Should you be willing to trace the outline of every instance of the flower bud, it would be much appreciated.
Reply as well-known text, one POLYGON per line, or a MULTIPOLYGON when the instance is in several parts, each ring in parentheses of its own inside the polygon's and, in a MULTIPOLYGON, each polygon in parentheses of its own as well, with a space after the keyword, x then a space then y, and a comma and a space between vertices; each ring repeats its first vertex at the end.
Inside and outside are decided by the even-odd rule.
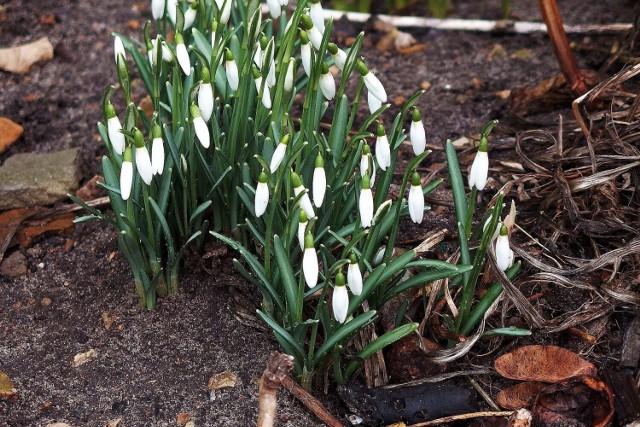
POLYGON ((121 55, 123 60, 126 60, 126 53, 122 40, 119 36, 115 36, 114 41, 114 53, 116 66, 118 64, 119 58, 121 55))
POLYGON ((212 114, 214 105, 212 84, 211 83, 209 70, 205 67, 203 67, 202 72, 202 78, 203 82, 199 85, 198 94, 198 106, 205 122, 209 121, 212 114))
POLYGON ((162 19, 163 18, 166 7, 166 0, 151 0, 151 7, 153 19, 156 20, 162 19))
POLYGON ((306 231, 306 228, 308 224, 308 220, 305 211, 301 209, 299 212, 298 230, 297 235, 301 249, 304 250, 304 243, 306 231))
POLYGON ((162 134, 160 125, 154 123, 152 130, 152 147, 151 156, 152 172, 159 175, 162 174, 164 167, 165 157, 162 134))
POLYGON ((279 0, 267 0, 267 4, 269 9, 270 14, 273 19, 277 19, 281 14, 281 6, 279 0))
POLYGON ((363 279, 361 271, 359 267, 356 255, 352 252, 349 259, 349 264, 347 270, 347 283, 352 293, 357 296, 362 293, 363 285, 363 279))
POLYGON ((270 164, 270 170, 272 174, 277 170, 285 156, 287 146, 289 142, 290 138, 289 134, 285 134, 273 153, 270 164))
POLYGON ((109 100, 106 105, 105 109, 105 113, 107 118, 107 131, 110 143, 113 148, 114 152, 121 156, 124 152, 126 143, 124 134, 121 132, 122 128, 121 123, 118 118, 116 114, 115 109, 109 100))
POLYGON ((130 196, 133 179, 133 167, 132 158, 133 158, 131 145, 124 150, 123 160, 120 173, 120 188, 121 196, 123 200, 127 200, 130 196))
POLYGON ((332 74, 331 74, 327 65, 323 63, 322 72, 319 82, 320 88, 324 96, 328 100, 332 100, 335 96, 336 88, 334 79, 332 74))
POLYGON ((473 189, 474 185, 478 190, 482 191, 485 187, 488 175, 489 162, 488 157, 488 143, 484 136, 481 140, 478 150, 473 162, 469 175, 469 187, 473 189))
POLYGON ((359 203, 359 211, 361 220, 361 224, 364 229, 372 225, 374 204, 372 192, 370 186, 370 178, 366 175, 361 179, 362 187, 360 192, 359 203))
POLYGON ((381 169, 384 171, 391 165, 391 158, 390 147, 387 136, 384 129, 383 125, 379 123, 376 130, 377 136, 375 149, 376 151, 376 159, 381 169))
POLYGON ((302 193, 301 197, 299 199, 299 204, 300 208, 304 210, 308 219, 315 218, 315 213, 312 206, 308 193, 306 189, 303 185, 300 176, 296 173, 292 171, 291 174, 291 181, 295 196, 298 197, 302 193))
POLYGON ((233 55, 229 49, 226 50, 225 71, 228 83, 230 87, 233 91, 237 91, 239 83, 239 77, 237 64, 233 56, 233 55))
POLYGON ((424 126, 421 118, 420 113, 417 108, 414 108, 412 114, 412 121, 410 129, 410 139, 415 155, 420 155, 425 151, 426 145, 426 136, 424 126))
POLYGON ((291 93, 294 87, 295 71, 294 66, 295 68, 295 58, 291 57, 289 60, 285 77, 284 87, 285 93, 291 93))
POLYGON ((315 248, 312 234, 309 231, 305 236, 303 260, 303 273, 306 283, 309 288, 313 288, 317 285, 319 272, 319 267, 317 255, 315 248))
POLYGON ((382 84, 379 80, 366 66, 363 61, 357 61, 356 67, 358 71, 361 75, 368 90, 374 96, 382 103, 387 102, 387 95, 385 90, 382 84))
POLYGON ((326 179, 326 175, 324 167, 324 160, 319 152, 315 161, 315 167, 313 177, 312 187, 313 193, 313 201, 316 207, 321 208, 325 194, 327 183, 326 179))
POLYGON ((340 271, 336 274, 335 285, 333 291, 332 302, 332 306, 334 317, 339 323, 344 323, 346 319, 348 311, 349 303, 349 299, 347 289, 345 285, 345 279, 344 274, 340 271))
POLYGON ((269 198, 269 190, 267 182, 267 175, 263 170, 258 178, 258 182, 255 193, 255 200, 254 204, 256 217, 260 217, 266 210, 268 204, 269 198))
POLYGON ((305 74, 309 77, 311 76, 312 62, 311 46, 306 32, 300 30, 301 50, 301 58, 303 67, 305 74))
POLYGON ((189 76, 191 72, 191 65, 189 55, 185 46, 183 37, 180 33, 176 33, 175 36, 176 45, 175 50, 176 48, 176 54, 178 62, 185 75, 189 76))
POLYGON ((195 104, 191 104, 190 111, 195 132, 197 137, 201 144, 205 148, 209 148, 210 144, 210 139, 209 130, 207 125, 203 119, 200 110, 195 104))
POLYGON ((510 248, 509 244, 508 231, 506 226, 502 225, 500 229, 500 234, 496 240, 495 247, 496 260, 498 268, 502 271, 506 270, 513 265, 514 259, 514 252, 510 248))
POLYGON ((344 68, 347 58, 347 53, 343 50, 339 48, 333 43, 328 43, 328 49, 333 59, 336 66, 342 71, 344 68))
POLYGON ((421 180, 419 174, 416 172, 414 172, 411 179, 411 185, 409 190, 408 203, 409 213, 411 218, 413 222, 418 224, 422 222, 424 213, 424 195, 422 189, 421 180))

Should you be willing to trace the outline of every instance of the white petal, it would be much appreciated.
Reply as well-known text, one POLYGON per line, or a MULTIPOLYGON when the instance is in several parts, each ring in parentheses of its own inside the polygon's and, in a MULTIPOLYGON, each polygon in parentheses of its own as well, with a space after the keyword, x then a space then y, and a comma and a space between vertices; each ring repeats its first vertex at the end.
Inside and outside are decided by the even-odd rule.
POLYGON ((309 219, 315 218, 315 213, 309 197, 303 185, 298 187, 294 188, 294 193, 296 197, 302 192, 305 191, 305 194, 302 195, 299 201, 300 208, 304 210, 307 217, 309 219))
POLYGON ((271 109, 272 105, 272 103, 270 93, 269 85, 265 84, 263 92, 262 101, 262 103, 266 109, 271 109))
POLYGON ((333 291, 332 302, 333 313, 336 320, 340 323, 344 323, 346 319, 349 305, 349 301, 348 292, 346 286, 336 286, 333 291))
POLYGON ((191 72, 191 65, 189 55, 187 51, 186 46, 182 43, 176 44, 176 54, 178 62, 183 71, 185 75, 189 76, 191 72))
POLYGON ((279 0, 267 0, 267 3, 271 17, 275 19, 279 17, 281 13, 281 6, 279 0))
POLYGON ((130 196, 132 184, 133 176, 133 163, 125 160, 122 164, 120 176, 120 186, 121 196, 123 200, 127 200, 130 196))
POLYGON ((513 255, 511 250, 509 246, 509 241, 508 236, 499 235, 497 239, 495 249, 497 265, 500 270, 504 271, 510 267, 513 261, 513 255))
POLYGON ((421 186, 417 185, 412 185, 409 190, 408 205, 410 216, 413 222, 418 224, 422 222, 423 218, 424 210, 425 205, 423 192, 421 186))
POLYGON ((209 131, 207 125, 202 117, 196 117, 193 119, 193 123, 196 135, 198 139, 204 148, 209 148, 210 144, 210 140, 209 131))
POLYGON ((169 63, 173 61, 173 54, 172 52, 167 45, 166 42, 163 41, 161 45, 162 47, 162 58, 164 61, 169 63))
POLYGON ((481 191, 485 187, 488 175, 489 160, 488 159, 488 152, 478 151, 476 155, 469 174, 469 187, 471 188, 475 185, 476 188, 481 191))
POLYGON ((161 19, 164 15, 165 10, 166 6, 166 0, 152 0, 151 3, 152 15, 155 21, 161 19))
POLYGON ((342 71, 346 62, 347 58, 347 53, 343 50, 338 48, 338 52, 333 57, 335 65, 342 71))
POLYGON ((292 92, 294 85, 294 80, 295 76, 294 71, 295 60, 292 58, 290 58, 285 77, 284 88, 285 92, 290 93, 292 92))
POLYGON ((255 65, 261 70, 263 65, 263 51, 261 47, 259 40, 257 43, 256 41, 256 51, 254 52, 253 59, 255 65))
POLYGON ((175 25, 177 16, 177 9, 178 5, 177 4, 177 0, 168 0, 167 3, 167 14, 171 22, 171 23, 175 25))
POLYGON ((268 204, 269 198, 269 191, 267 183, 259 182, 256 188, 255 197, 255 213, 257 217, 260 217, 266 210, 268 204))
POLYGON ((321 34, 324 33, 325 27, 323 12, 323 9, 320 2, 312 4, 310 8, 309 15, 314 25, 318 30, 321 34))
POLYGON ((230 88, 234 91, 238 90, 239 78, 237 64, 235 60, 231 61, 225 61, 225 69, 227 78, 230 88))
POLYGON ((272 59, 270 62, 269 70, 267 76, 267 84, 271 87, 275 86, 276 82, 275 61, 272 59))
POLYGON ((368 90, 379 100, 383 103, 387 101, 387 95, 385 90, 382 84, 378 78, 370 71, 364 76, 364 82, 368 90))
POLYGON ((424 126, 422 120, 416 122, 412 121, 410 129, 410 139, 415 155, 420 155, 425 151, 426 143, 426 136, 424 126))
POLYGON ((380 167, 383 171, 387 169, 391 164, 391 159, 390 148, 387 136, 383 135, 378 137, 377 136, 375 149, 376 155, 376 159, 380 167))
POLYGON ((306 75, 310 77, 311 73, 311 47, 309 43, 301 45, 301 56, 303 68, 305 72, 306 75))
POLYGON ((119 36, 115 36, 114 41, 114 52, 115 62, 117 65, 118 61, 118 55, 122 55, 125 60, 126 58, 126 52, 122 41, 120 37, 119 36))
POLYGON ((374 212, 373 211, 373 198, 371 189, 362 189, 360 193, 359 202, 359 209, 361 220, 362 227, 365 228, 370 227, 372 222, 374 212))
POLYGON ((360 175, 364 177, 368 169, 369 163, 368 159, 369 155, 367 154, 363 154, 362 156, 361 154, 360 167, 360 175))
POLYGON ((384 255, 386 250, 386 247, 382 246, 383 247, 380 247, 374 258, 372 266, 376 267, 377 266, 381 264, 384 259, 384 255))
POLYGON ((319 270, 318 260, 315 248, 304 248, 303 263, 303 272, 306 284, 310 288, 317 286, 319 270))
POLYGON ((146 147, 135 148, 135 156, 136 166, 139 174, 145 183, 148 185, 150 184, 153 176, 153 171, 150 157, 148 151, 146 147))
POLYGON ((224 0, 224 5, 222 6, 222 10, 221 14, 220 21, 224 26, 228 23, 231 13, 231 8, 233 0, 224 0))
POLYGON ((285 144, 279 143, 274 152, 271 159, 270 166, 270 170, 272 174, 277 170, 285 156, 287 145, 285 144))
POLYGON ((352 293, 357 296, 361 294, 363 286, 363 281, 362 274, 357 263, 353 263, 348 265, 347 272, 347 283, 352 293))
POLYGON ((211 83, 204 83, 200 84, 198 92, 198 106, 205 122, 209 121, 213 111, 214 102, 213 97, 213 91, 211 83))
POLYGON ((298 226, 298 230, 297 235, 300 245, 301 249, 304 250, 304 239, 306 231, 306 227, 308 223, 309 222, 300 223, 299 221, 298 226))
POLYGON ((288 4, 288 0, 279 0, 279 2, 282 7, 286 7, 288 4))
POLYGON ((121 133, 122 126, 117 116, 107 119, 107 126, 108 136, 112 146, 115 152, 120 155, 124 152, 125 146, 125 137, 123 133, 121 133))
POLYGON ((165 156, 163 142, 163 138, 154 138, 152 142, 152 150, 151 154, 152 158, 152 170, 154 174, 162 174, 164 167, 165 156))
POLYGON ((311 29, 307 31, 307 34, 311 43, 316 50, 320 49, 321 42, 322 44, 323 33, 319 31, 319 29, 314 25, 311 29))
POLYGON ((192 26, 195 21, 197 10, 190 7, 189 7, 185 13, 184 14, 184 28, 182 29, 186 30, 192 26))
POLYGON ((335 96, 336 91, 335 82, 332 74, 329 72, 321 75, 319 83, 322 92, 324 96, 327 100, 332 100, 335 96))
POLYGON ((324 167, 316 167, 314 170, 312 186, 313 196, 313 200, 316 207, 321 208, 325 194, 327 182, 326 181, 326 175, 324 167))
POLYGON ((372 115, 382 106, 382 102, 376 97, 373 95, 371 91, 368 91, 367 98, 370 114, 372 115))

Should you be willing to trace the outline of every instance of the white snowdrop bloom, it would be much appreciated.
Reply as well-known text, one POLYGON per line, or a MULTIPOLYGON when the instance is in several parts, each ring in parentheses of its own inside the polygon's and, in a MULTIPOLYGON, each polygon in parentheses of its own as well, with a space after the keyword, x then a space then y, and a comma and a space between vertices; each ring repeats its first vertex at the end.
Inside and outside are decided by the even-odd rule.
POLYGON ((256 49, 253 56, 253 60, 255 65, 261 70, 263 65, 263 60, 264 58, 263 51, 259 40, 256 43, 256 49))
POLYGON ((274 87, 276 84, 276 77, 275 62, 273 58, 270 61, 269 68, 266 79, 266 83, 270 86, 268 87, 274 87))
POLYGON ((377 136, 375 148, 377 163, 384 172, 391 164, 391 156, 390 147, 386 133, 382 124, 378 124, 377 129, 377 136))
POLYGON ((126 53, 122 40, 119 36, 115 36, 114 41, 114 50, 115 62, 117 66, 118 62, 119 55, 122 55, 123 59, 126 60, 126 53))
POLYGON ((120 188, 121 196, 123 200, 127 200, 130 196, 133 180, 133 156, 131 147, 130 146, 125 149, 121 168, 120 177, 120 188))
POLYGON ((169 18, 172 24, 175 25, 176 23, 177 18, 177 14, 178 0, 167 0, 166 11, 167 11, 167 15, 169 18))
POLYGON ((168 46, 165 40, 161 42, 162 54, 162 60, 168 63, 172 62, 174 58, 174 56, 171 50, 168 46))
POLYGON ((488 144, 486 139, 482 139, 479 146, 478 150, 471 167, 469 175, 469 187, 473 189, 474 185, 478 190, 482 191, 486 184, 488 176, 489 161, 488 158, 488 144))
POLYGON ((278 168, 282 162, 285 156, 286 151, 290 138, 289 133, 283 136, 280 142, 275 149, 270 162, 270 170, 273 174, 278 168))
POLYGON ((148 185, 150 184, 153 176, 153 170, 149 153, 146 147, 144 145, 141 147, 136 147, 135 153, 136 165, 139 174, 145 183, 148 185))
POLYGON ((202 117, 199 108, 194 104, 190 106, 190 111, 195 132, 198 139, 201 144, 204 148, 209 148, 210 144, 210 136, 208 127, 206 123, 202 117))
POLYGON ((164 14, 166 7, 166 0, 153 0, 151 1, 151 5, 152 15, 154 20, 158 20, 162 18, 164 14))
POLYGON ((315 161, 315 167, 313 175, 312 188, 313 201, 316 207, 319 208, 321 207, 324 199, 327 184, 326 175, 324 167, 324 161, 321 155, 319 153, 315 161))
POLYGON ((285 7, 288 5, 288 0, 279 0, 280 6, 285 7))
POLYGON ((164 146, 161 129, 159 125, 155 124, 152 130, 152 139, 151 156, 152 172, 159 175, 163 173, 164 167, 165 157, 164 146))
POLYGON ((184 14, 184 25, 183 30, 186 30, 192 26, 195 21, 197 13, 197 5, 194 9, 195 2, 187 10, 184 14))
MULTIPOLYGON (((503 225, 501 221, 500 220, 497 224, 496 228, 491 238, 491 241, 493 241, 499 236, 502 225, 503 225)), ((488 217, 483 226, 483 233, 485 232, 491 221, 491 217, 488 217)))
POLYGON ((372 192, 370 186, 370 178, 366 175, 361 179, 362 187, 360 192, 359 203, 359 211, 361 220, 361 224, 363 228, 367 228, 371 226, 373 218, 374 212, 374 204, 372 192))
POLYGON ((256 87, 258 94, 262 88, 262 103, 265 108, 271 109, 272 105, 269 86, 268 84, 262 85, 263 79, 258 70, 254 68, 254 80, 256 87), (257 77, 255 76, 257 72, 257 77))
POLYGON ((320 47, 323 39, 323 34, 313 22, 310 17, 306 15, 301 15, 301 23, 306 32, 307 35, 313 47, 318 51, 320 47))
POLYGON ((412 114, 412 120, 410 128, 410 139, 415 155, 420 155, 425 151, 426 145, 426 137, 424 125, 421 118, 420 113, 417 108, 414 108, 412 114))
POLYGON ((205 67, 203 67, 202 72, 202 76, 203 82, 199 85, 198 94, 198 106, 205 122, 209 121, 213 111, 214 106, 213 91, 212 85, 210 81, 210 75, 209 70, 205 67))
POLYGON ((365 144, 363 147, 362 152, 360 164, 360 173, 362 177, 366 174, 369 174, 370 178, 370 183, 373 187, 375 180, 376 174, 376 170, 375 161, 373 161, 373 157, 371 154, 371 150, 369 146, 365 144), (370 172, 369 170, 369 165, 373 166, 370 172))
POLYGON ((290 57, 285 76, 284 89, 286 93, 291 93, 294 87, 295 71, 294 69, 295 65, 295 58, 291 58, 290 57))
POLYGON ((321 91, 327 100, 331 100, 335 97, 336 89, 335 81, 333 75, 331 74, 327 65, 323 63, 322 73, 320 77, 319 83, 321 91))
POLYGON ((308 194, 307 191, 302 183, 300 176, 296 172, 291 172, 291 181, 293 188, 295 197, 298 197, 302 193, 301 197, 299 199, 299 204, 300 208, 304 210, 307 217, 309 219, 315 218, 315 213, 308 194))
POLYGON ((343 50, 337 47, 337 45, 333 43, 328 43, 328 49, 330 54, 331 54, 335 64, 341 71, 343 70, 347 59, 347 53, 343 50))
POLYGON ((325 30, 325 25, 322 6, 319 0, 310 0, 310 6, 309 15, 314 25, 318 30, 322 34, 325 30))
POLYGON ((356 255, 352 253, 350 256, 350 261, 347 270, 347 284, 352 293, 357 296, 362 293, 363 285, 363 280, 362 273, 359 267, 356 255))
POLYGON ((301 32, 301 58, 303 67, 305 74, 309 77, 311 76, 312 58, 311 46, 305 32, 301 32))
MULTIPOLYGON (((219 8, 221 12, 220 13, 220 23, 224 25, 226 25, 230 19, 231 11, 233 0, 222 0, 220 3, 219 8)), ((219 2, 216 0, 216 4, 217 3, 219 2)))
POLYGON ((189 55, 186 48, 182 34, 177 33, 175 34, 176 48, 175 46, 176 52, 177 60, 179 64, 185 75, 189 76, 191 72, 191 65, 189 55))
POLYGON ((374 257, 373 264, 371 266, 376 267, 382 263, 384 259, 384 255, 386 251, 386 247, 385 246, 381 246, 378 251, 374 257))
POLYGON ((156 45, 157 47, 158 38, 154 39, 151 39, 147 45, 147 52, 148 60, 149 64, 153 67, 157 64, 157 58, 156 45))
POLYGON ((382 103, 378 98, 373 95, 371 91, 367 91, 367 101, 370 113, 372 115, 379 109, 382 107, 382 103))
POLYGON ((112 102, 108 102, 106 107, 107 125, 107 130, 108 136, 114 151, 116 153, 119 155, 123 154, 125 147, 125 135, 121 132, 122 128, 121 123, 118 118, 116 114, 115 109, 111 103, 112 102))
POLYGON ((301 209, 299 213, 299 218, 297 235, 300 246, 303 251, 304 249, 304 240, 306 232, 306 228, 308 224, 308 220, 305 212, 301 209))
POLYGON ((267 4, 269 9, 270 14, 273 19, 277 19, 281 14, 281 8, 280 1, 278 0, 267 0, 267 4))
POLYGON ((422 222, 424 213, 425 202, 424 201, 424 196, 421 184, 420 175, 416 172, 414 172, 411 179, 411 185, 409 190, 408 203, 408 207, 410 216, 413 222, 418 224, 422 222))
POLYGON ((269 198, 269 190, 267 182, 267 177, 266 172, 262 171, 259 177, 255 192, 255 199, 254 203, 255 209, 255 214, 257 218, 263 215, 266 210, 268 204, 269 198))
POLYGON ((237 91, 239 83, 239 77, 237 64, 233 56, 233 55, 229 49, 227 49, 226 54, 226 58, 224 66, 225 68, 225 72, 229 86, 233 91, 237 91))
POLYGON ((303 273, 306 284, 309 288, 313 288, 317 285, 319 272, 319 267, 317 254, 314 245, 312 233, 308 232, 305 236, 304 244, 303 265, 303 273))
POLYGON ((387 102, 387 95, 385 90, 382 84, 378 78, 367 68, 363 61, 358 61, 356 68, 363 78, 366 88, 367 86, 368 91, 380 101, 383 103, 387 102))
POLYGON ((337 272, 332 298, 332 306, 334 317, 341 324, 345 322, 347 316, 349 304, 349 298, 347 289, 345 285, 345 279, 344 274, 340 271, 337 272))
POLYGON ((510 249, 509 242, 508 231, 506 226, 502 225, 500 230, 500 234, 496 240, 495 246, 495 250, 497 265, 500 270, 504 271, 513 265, 514 257, 514 252, 510 249))

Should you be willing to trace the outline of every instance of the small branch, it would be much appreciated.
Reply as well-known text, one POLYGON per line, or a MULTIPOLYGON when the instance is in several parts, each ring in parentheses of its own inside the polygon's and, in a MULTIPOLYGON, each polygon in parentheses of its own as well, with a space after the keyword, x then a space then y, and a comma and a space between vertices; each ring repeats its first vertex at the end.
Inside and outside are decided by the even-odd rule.
POLYGON ((299 385, 290 377, 286 376, 282 381, 282 385, 329 427, 344 427, 343 423, 336 418, 323 406, 321 402, 311 395, 299 385))
POLYGON ((485 411, 481 412, 478 412, 458 415, 450 416, 411 425, 407 427, 425 427, 439 425, 446 423, 475 418, 486 417, 505 417, 513 415, 513 411, 485 411))
POLYGON ((276 351, 272 353, 271 357, 264 371, 259 384, 259 412, 258 416, 257 427, 273 427, 275 420, 277 405, 277 392, 293 366, 294 358, 286 354, 282 354, 276 351))

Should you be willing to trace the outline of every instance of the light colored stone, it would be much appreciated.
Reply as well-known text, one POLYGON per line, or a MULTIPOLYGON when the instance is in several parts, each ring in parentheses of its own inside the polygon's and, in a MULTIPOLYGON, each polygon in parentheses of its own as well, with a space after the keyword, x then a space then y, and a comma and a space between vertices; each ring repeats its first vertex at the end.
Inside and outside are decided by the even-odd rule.
POLYGON ((79 149, 75 148, 51 153, 29 153, 17 154, 7 159, 0 169, 0 210, 36 206, 49 205, 66 198, 68 193, 75 191, 78 187, 80 175, 79 165, 80 156, 79 149))

